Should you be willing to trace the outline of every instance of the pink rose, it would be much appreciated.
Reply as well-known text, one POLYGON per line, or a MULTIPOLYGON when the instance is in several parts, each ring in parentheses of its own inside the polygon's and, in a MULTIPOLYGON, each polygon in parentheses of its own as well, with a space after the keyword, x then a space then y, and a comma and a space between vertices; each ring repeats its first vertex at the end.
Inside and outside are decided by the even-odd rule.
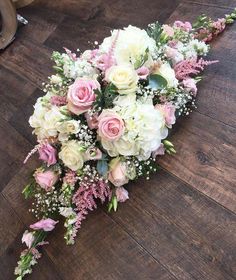
POLYGON ((191 78, 188 78, 182 81, 183 85, 187 90, 193 94, 193 96, 196 96, 197 92, 197 88, 195 80, 191 78))
POLYGON ((164 155, 165 153, 165 148, 163 143, 161 143, 159 147, 154 151, 152 153, 152 157, 155 158, 156 158, 157 155, 164 155))
POLYGON ((102 151, 101 153, 100 149, 96 148, 88 148, 85 153, 85 160, 98 160, 102 158, 102 151))
POLYGON ((173 124, 174 124, 176 120, 175 113, 175 106, 170 103, 165 103, 167 104, 158 104, 154 107, 159 110, 160 110, 163 115, 164 115, 165 121, 167 127, 171 128, 173 124))
POLYGON ((41 229, 45 231, 52 231, 55 227, 55 225, 59 222, 57 221, 52 220, 54 219, 48 218, 47 219, 43 219, 31 225, 30 226, 31 229, 36 230, 41 230, 41 229))
POLYGON ((46 191, 50 191, 54 185, 58 180, 59 175, 50 170, 44 172, 38 171, 37 170, 34 176, 37 183, 38 184, 39 184, 41 188, 45 189, 46 191))
POLYGON ((39 159, 40 159, 47 163, 47 167, 48 166, 55 164, 57 162, 56 158, 56 154, 57 152, 55 148, 49 144, 45 144, 41 146, 38 151, 39 153, 39 159))
POLYGON ((192 26, 190 22, 175 21, 174 23, 174 27, 182 29, 184 31, 188 32, 192 30, 192 26))
POLYGON ((148 68, 144 66, 141 67, 136 70, 136 71, 140 79, 146 79, 150 72, 148 68))
POLYGON ((128 199, 129 199, 128 191, 124 188, 122 187, 117 187, 116 189, 116 193, 117 201, 120 202, 124 202, 128 199))
POLYGON ((68 95, 67 94, 68 106, 68 110, 77 115, 78 115, 87 111, 92 107, 93 102, 94 102, 96 97, 95 96, 94 90, 100 88, 100 84, 95 80, 94 80, 77 79, 69 88, 68 95))
POLYGON ((118 140, 120 138, 124 131, 124 123, 122 119, 119 115, 114 112, 110 110, 106 110, 102 112, 98 118, 98 133, 100 137, 110 141, 118 140))
POLYGON ((172 37, 174 36, 174 30, 171 26, 164 24, 162 27, 164 32, 167 36, 172 37))
POLYGON ((97 129, 98 127, 98 115, 96 114, 90 115, 87 113, 85 113, 85 117, 89 128, 92 129, 97 129))
POLYGON ((24 242, 29 249, 32 245, 35 239, 33 233, 29 232, 26 230, 23 235, 22 238, 22 242, 23 244, 24 242))
POLYGON ((108 175, 108 179, 111 183, 117 187, 119 187, 123 185, 128 183, 129 180, 126 175, 126 165, 120 161, 115 159, 113 161, 113 164, 111 160, 111 163, 112 167, 110 170, 108 175))

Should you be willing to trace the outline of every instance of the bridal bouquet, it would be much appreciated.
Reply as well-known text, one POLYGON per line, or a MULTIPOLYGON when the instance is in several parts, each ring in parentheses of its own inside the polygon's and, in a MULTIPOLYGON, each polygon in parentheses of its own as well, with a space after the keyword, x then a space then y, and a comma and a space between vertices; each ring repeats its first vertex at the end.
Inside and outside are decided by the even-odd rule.
POLYGON ((207 43, 224 30, 226 24, 233 22, 236 17, 236 9, 232 14, 214 21, 204 15, 199 17, 193 25, 188 22, 175 21, 173 25, 161 25, 157 22, 149 25, 146 30, 132 26, 119 30, 115 30, 99 45, 95 41, 95 48, 76 55, 66 48, 65 53, 53 52, 52 57, 55 72, 43 86, 44 95, 38 99, 34 107, 34 112, 29 121, 38 142, 34 149, 30 152, 25 161, 33 154, 37 152, 42 163, 33 173, 30 181, 23 191, 25 198, 34 198, 31 211, 38 220, 23 234, 22 241, 28 246, 21 254, 15 273, 18 280, 32 272, 32 267, 41 255, 38 248, 48 243, 44 240, 48 232, 52 231, 60 219, 64 224, 65 230, 64 239, 67 244, 73 244, 78 230, 89 211, 95 209, 98 201, 108 202, 108 211, 116 211, 119 203, 129 199, 128 191, 124 187, 129 181, 144 177, 148 180, 151 173, 157 171, 156 156, 176 153, 174 146, 167 138, 170 130, 179 116, 189 114, 195 106, 197 91, 197 84, 201 79, 200 73, 205 66, 217 62, 204 60, 210 48, 207 43))

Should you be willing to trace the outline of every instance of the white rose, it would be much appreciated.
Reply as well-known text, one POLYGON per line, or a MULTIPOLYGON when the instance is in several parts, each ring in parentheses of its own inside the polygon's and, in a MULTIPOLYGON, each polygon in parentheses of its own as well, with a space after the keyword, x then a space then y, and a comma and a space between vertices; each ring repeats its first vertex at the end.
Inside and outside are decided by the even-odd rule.
POLYGON ((100 51, 103 52, 108 53, 112 45, 116 39, 114 54, 117 64, 128 63, 134 65, 141 61, 143 56, 145 56, 147 48, 149 51, 151 57, 155 53, 156 49, 156 44, 154 40, 148 36, 146 31, 136 27, 130 25, 122 30, 114 30, 111 36, 104 39, 104 40, 100 47, 100 51))
POLYGON ((60 111, 59 107, 55 106, 52 106, 50 110, 45 113, 42 128, 46 130, 47 134, 47 136, 52 137, 56 137, 58 133, 56 128, 58 124, 61 120, 65 119, 65 115, 63 115, 60 111))
POLYGON ((77 170, 82 168, 84 163, 83 153, 83 149, 80 142, 79 142, 75 140, 70 140, 70 141, 63 143, 62 146, 61 150, 59 153, 59 157, 67 167, 74 171, 78 171, 77 170))
POLYGON ((173 68, 172 69, 169 63, 163 63, 160 67, 154 74, 158 74, 165 78, 167 80, 168 86, 169 87, 177 87, 178 85, 178 81, 175 76, 175 72, 173 68))
POLYGON ((70 134, 77 134, 79 131, 80 126, 78 121, 74 120, 71 120, 67 121, 61 122, 57 124, 57 129, 60 133, 59 134, 59 139, 60 141, 64 141, 67 140, 70 134))
POLYGON ((118 88, 118 92, 121 94, 130 94, 135 92, 137 88, 138 76, 135 70, 131 67, 127 65, 119 65, 117 66, 113 66, 109 68, 106 72, 106 79, 107 81, 112 83, 118 88))

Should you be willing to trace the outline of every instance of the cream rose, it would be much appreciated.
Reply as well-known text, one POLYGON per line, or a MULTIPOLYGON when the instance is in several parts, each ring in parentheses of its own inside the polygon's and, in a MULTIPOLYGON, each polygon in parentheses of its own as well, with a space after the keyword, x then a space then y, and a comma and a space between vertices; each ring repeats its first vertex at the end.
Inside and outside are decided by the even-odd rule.
POLYGON ((130 66, 126 65, 116 65, 118 66, 113 66, 109 68, 106 72, 105 79, 113 84, 117 87, 119 93, 124 95, 126 94, 130 94, 135 92, 137 88, 138 79, 139 79, 138 75, 134 69, 130 66))
POLYGON ((59 157, 67 167, 74 171, 78 171, 77 170, 82 168, 84 163, 83 150, 82 146, 81 146, 80 142, 79 142, 75 140, 70 140, 70 141, 63 143, 61 150, 59 153, 59 157))
POLYGON ((71 134, 75 134, 79 132, 79 128, 80 126, 78 121, 74 120, 68 120, 70 121, 66 121, 59 123, 58 122, 57 129, 59 132, 59 140, 62 141, 68 140, 69 135, 71 134))

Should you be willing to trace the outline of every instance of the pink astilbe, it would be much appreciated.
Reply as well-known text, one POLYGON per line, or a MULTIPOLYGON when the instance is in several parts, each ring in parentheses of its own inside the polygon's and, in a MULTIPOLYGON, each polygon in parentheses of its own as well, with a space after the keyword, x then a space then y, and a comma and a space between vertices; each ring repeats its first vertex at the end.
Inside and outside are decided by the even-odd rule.
POLYGON ((76 182, 77 182, 79 177, 77 176, 76 172, 75 172, 71 170, 67 171, 63 179, 63 183, 67 184, 71 186, 74 186, 76 182))
POLYGON ((98 58, 97 63, 97 67, 103 71, 105 72, 108 69, 116 63, 114 56, 114 52, 115 48, 118 38, 119 34, 119 30, 118 30, 116 35, 109 49, 108 53, 103 54, 99 57, 98 58))
POLYGON ((68 49, 64 47, 64 49, 69 57, 72 59, 70 60, 76 61, 77 59, 77 57, 75 53, 73 53, 68 49))
POLYGON ((205 66, 218 62, 217 60, 213 61, 207 61, 201 58, 198 61, 197 58, 192 58, 190 59, 184 60, 176 64, 174 67, 175 74, 177 79, 179 80, 183 80, 188 78, 192 75, 196 75, 200 73, 200 72, 204 70, 205 66))
POLYGON ((50 98, 50 102, 52 105, 61 106, 66 105, 67 103, 67 98, 64 96, 53 96, 50 98))
POLYGON ((83 182, 81 183, 79 188, 75 194, 72 199, 72 202, 76 205, 77 219, 77 220, 75 225, 78 230, 81 226, 82 220, 84 220, 89 210, 91 211, 97 208, 97 205, 95 199, 100 199, 102 203, 105 202, 106 198, 112 199, 111 198, 111 191, 109 185, 102 179, 101 178, 97 180, 92 183, 90 183, 89 178, 85 178, 83 182))

